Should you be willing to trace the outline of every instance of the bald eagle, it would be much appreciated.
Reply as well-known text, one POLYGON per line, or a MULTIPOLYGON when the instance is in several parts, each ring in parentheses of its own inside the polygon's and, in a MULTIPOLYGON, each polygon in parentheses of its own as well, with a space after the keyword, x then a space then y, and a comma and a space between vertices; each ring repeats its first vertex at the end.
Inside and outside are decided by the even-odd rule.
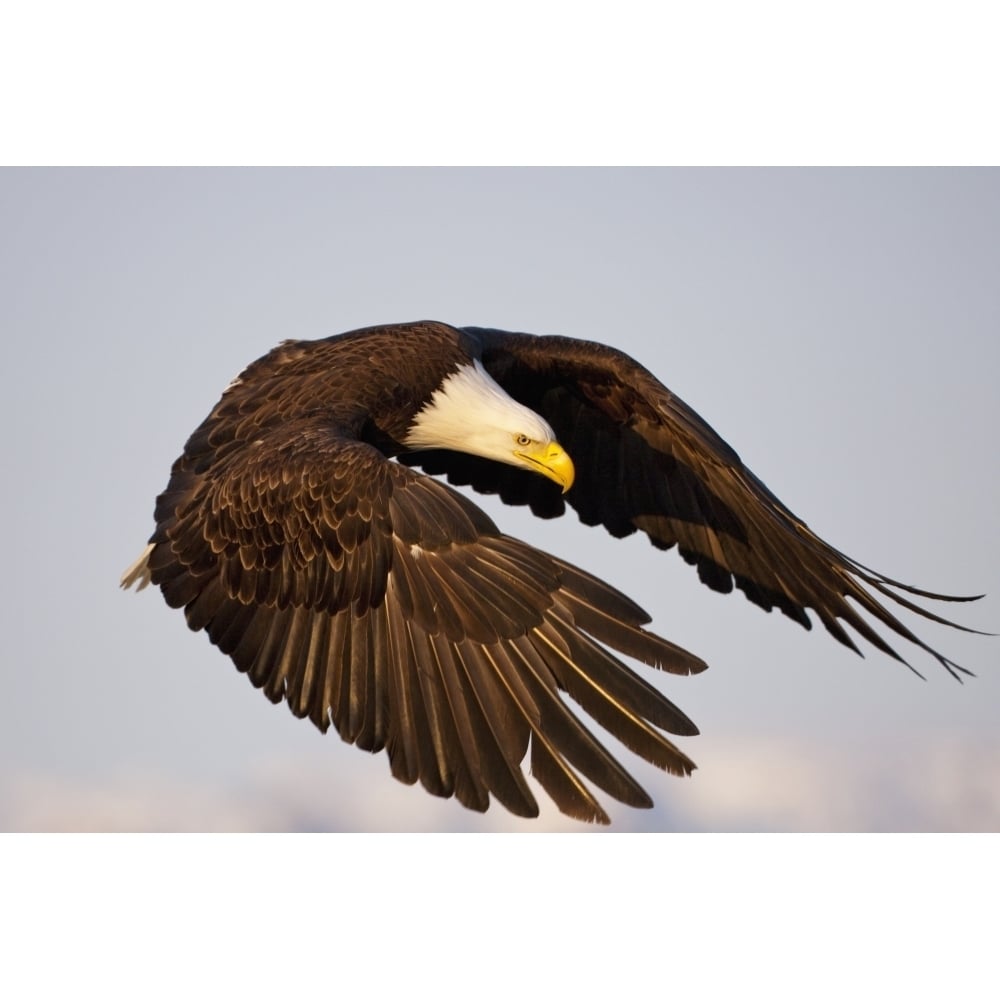
POLYGON ((651 798, 568 706, 566 696, 625 746, 672 775, 689 775, 696 765, 667 735, 692 737, 698 730, 688 717, 614 652, 676 675, 704 671, 704 661, 644 628, 651 618, 629 598, 583 570, 505 534, 468 498, 415 466, 551 519, 571 505, 586 525, 603 525, 615 538, 642 531, 657 548, 676 550, 715 591, 741 590, 754 605, 780 611, 809 629, 809 609, 839 641, 857 650, 845 624, 884 653, 902 659, 856 608, 936 658, 954 677, 967 672, 916 637, 872 592, 937 622, 953 625, 902 596, 971 601, 917 590, 870 570, 825 543, 773 495, 708 424, 634 360, 609 346, 569 339, 418 322, 368 328, 313 342, 286 341, 240 373, 188 441, 155 508, 155 529, 144 552, 122 577, 122 587, 151 583, 274 702, 372 753, 386 748, 393 776, 483 812, 493 797, 517 816, 535 817, 539 810, 521 767, 530 750, 530 771, 562 812, 583 821, 610 822, 587 782, 632 807, 651 807, 651 798))

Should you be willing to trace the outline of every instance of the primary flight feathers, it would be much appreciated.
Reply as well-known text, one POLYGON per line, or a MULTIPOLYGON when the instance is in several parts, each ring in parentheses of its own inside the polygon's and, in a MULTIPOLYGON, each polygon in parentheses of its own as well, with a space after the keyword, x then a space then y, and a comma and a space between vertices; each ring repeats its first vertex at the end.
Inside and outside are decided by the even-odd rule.
POLYGON ((503 533, 471 500, 412 466, 554 518, 571 505, 586 525, 603 525, 616 538, 641 530, 658 548, 676 548, 714 591, 740 590, 757 605, 780 610, 809 629, 810 609, 839 641, 857 649, 845 625, 884 652, 901 658, 857 609, 930 654, 955 676, 969 672, 927 646, 871 592, 934 621, 945 621, 895 591, 938 600, 972 600, 919 591, 871 571, 820 540, 755 477, 710 426, 632 359, 607 345, 424 322, 370 328, 314 342, 288 341, 247 367, 188 441, 155 508, 156 528, 146 549, 121 579, 123 586, 154 584, 274 702, 285 699, 293 712, 371 752, 386 749, 394 776, 484 811, 492 796, 517 815, 534 816, 539 810, 520 765, 529 752, 531 771, 562 812, 581 820, 609 822, 588 782, 631 806, 649 807, 651 799, 567 706, 564 694, 628 748, 672 774, 689 774, 695 765, 664 733, 690 737, 698 730, 670 701, 608 650, 679 675, 704 670, 705 662, 642 628, 651 618, 628 598, 586 572, 503 533))

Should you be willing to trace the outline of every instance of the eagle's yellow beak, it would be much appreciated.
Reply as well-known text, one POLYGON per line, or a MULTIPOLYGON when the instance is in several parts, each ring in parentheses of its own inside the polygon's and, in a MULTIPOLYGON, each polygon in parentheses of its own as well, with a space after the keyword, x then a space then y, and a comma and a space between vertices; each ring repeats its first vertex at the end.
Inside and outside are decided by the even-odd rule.
POLYGON ((548 444, 533 445, 523 450, 514 451, 515 456, 523 461, 528 467, 561 485, 563 493, 567 492, 574 482, 575 472, 573 462, 563 448, 556 441, 548 444))

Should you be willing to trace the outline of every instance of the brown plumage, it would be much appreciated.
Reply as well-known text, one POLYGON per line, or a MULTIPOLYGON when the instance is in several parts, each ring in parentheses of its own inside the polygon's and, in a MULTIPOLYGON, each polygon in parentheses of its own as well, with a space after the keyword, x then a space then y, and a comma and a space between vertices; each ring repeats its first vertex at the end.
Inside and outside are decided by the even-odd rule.
POLYGON ((675 546, 708 586, 725 593, 736 587, 761 608, 777 608, 808 628, 810 608, 837 639, 856 649, 845 624, 885 653, 900 657, 846 599, 851 598, 889 630, 926 650, 954 675, 965 670, 924 644, 868 590, 936 621, 944 621, 890 589, 942 600, 967 600, 918 591, 867 569, 827 545, 775 498, 707 424, 636 362, 610 347, 579 341, 425 322, 373 328, 313 342, 286 342, 245 369, 190 438, 157 505, 151 543, 121 582, 159 585, 169 606, 178 607, 272 700, 370 752, 385 748, 395 777, 484 811, 492 796, 519 816, 538 814, 520 765, 529 751, 531 771, 563 812, 582 820, 609 822, 587 781, 631 806, 650 807, 648 795, 566 706, 564 694, 626 746, 671 774, 689 774, 695 764, 663 734, 694 735, 698 730, 682 712, 607 649, 679 675, 704 670, 703 661, 642 628, 650 619, 633 601, 583 571, 506 535, 468 499, 412 465, 553 518, 572 505, 585 524, 602 524, 617 538, 641 529, 660 549, 675 546), (454 449, 408 446, 415 422, 447 379, 467 370, 475 358, 509 395, 545 419, 577 467, 569 492, 537 472, 454 449))

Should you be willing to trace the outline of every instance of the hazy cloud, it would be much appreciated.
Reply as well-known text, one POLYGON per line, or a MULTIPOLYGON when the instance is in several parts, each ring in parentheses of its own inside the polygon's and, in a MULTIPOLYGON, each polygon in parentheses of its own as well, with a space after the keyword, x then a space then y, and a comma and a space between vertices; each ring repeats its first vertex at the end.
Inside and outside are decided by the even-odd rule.
MULTIPOLYGON (((667 782, 656 791, 661 810, 650 813, 612 807, 613 830, 778 831, 1000 831, 1000 786, 993 778, 1000 770, 1000 745, 972 748, 960 743, 929 744, 922 759, 902 763, 887 756, 870 763, 855 752, 805 752, 800 744, 766 739, 715 746, 710 762, 710 777, 667 782)), ((237 784, 188 783, 156 772, 121 772, 113 777, 72 780, 57 774, 10 772, 3 778, 0 811, 4 829, 19 831, 430 831, 444 828, 482 832, 567 830, 584 832, 590 828, 562 817, 546 803, 539 821, 521 821, 495 806, 483 816, 466 811, 453 802, 432 799, 419 789, 407 789, 387 777, 375 784, 363 767, 332 773, 317 757, 288 758, 264 765, 237 784)))

